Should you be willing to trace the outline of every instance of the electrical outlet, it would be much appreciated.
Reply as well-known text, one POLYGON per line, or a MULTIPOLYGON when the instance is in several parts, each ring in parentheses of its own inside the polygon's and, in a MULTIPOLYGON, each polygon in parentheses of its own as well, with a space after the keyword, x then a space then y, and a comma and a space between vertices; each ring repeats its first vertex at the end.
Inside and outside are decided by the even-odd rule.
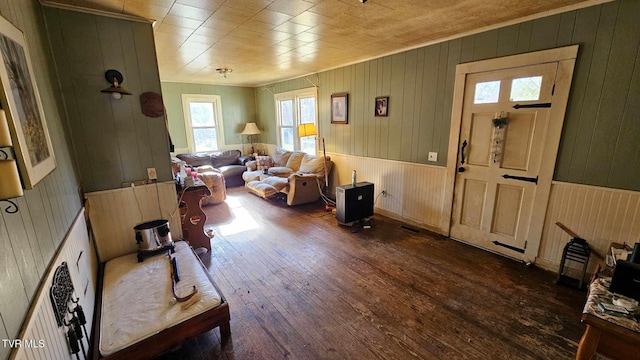
POLYGON ((147 168, 148 178, 150 180, 155 180, 157 179, 157 175, 156 170, 155 168, 147 168))
POLYGON ((383 196, 381 197, 386 197, 388 194, 386 190, 382 190, 381 195, 383 196))
POLYGON ((428 161, 435 162, 437 162, 437 158, 438 154, 437 152, 429 152, 428 155, 428 161))

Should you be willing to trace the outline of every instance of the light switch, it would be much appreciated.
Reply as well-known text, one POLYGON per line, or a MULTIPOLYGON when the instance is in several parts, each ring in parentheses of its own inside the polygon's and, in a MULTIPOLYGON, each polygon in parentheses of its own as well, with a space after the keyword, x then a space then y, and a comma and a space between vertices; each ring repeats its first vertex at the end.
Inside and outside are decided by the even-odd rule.
POLYGON ((438 153, 436 152, 429 152, 428 155, 428 161, 437 162, 437 157, 438 153))

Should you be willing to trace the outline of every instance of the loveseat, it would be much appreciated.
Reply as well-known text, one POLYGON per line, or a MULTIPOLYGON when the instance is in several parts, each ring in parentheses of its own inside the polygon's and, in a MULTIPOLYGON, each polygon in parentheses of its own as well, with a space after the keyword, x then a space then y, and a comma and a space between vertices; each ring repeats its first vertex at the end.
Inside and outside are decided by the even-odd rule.
POLYGON ((252 193, 266 199, 278 194, 285 194, 289 206, 314 202, 320 198, 322 189, 326 186, 325 181, 325 166, 327 175, 331 172, 332 164, 330 158, 319 157, 297 151, 289 151, 277 147, 273 156, 257 156, 255 160, 247 162, 247 171, 243 173, 242 177, 245 182, 245 187, 252 193))
POLYGON ((224 150, 226 151, 207 153, 198 153, 180 154, 176 155, 177 158, 183 161, 188 165, 194 167, 209 165, 221 172, 223 176, 227 187, 241 186, 245 184, 241 176, 246 169, 245 163, 250 159, 241 155, 240 150, 224 150))

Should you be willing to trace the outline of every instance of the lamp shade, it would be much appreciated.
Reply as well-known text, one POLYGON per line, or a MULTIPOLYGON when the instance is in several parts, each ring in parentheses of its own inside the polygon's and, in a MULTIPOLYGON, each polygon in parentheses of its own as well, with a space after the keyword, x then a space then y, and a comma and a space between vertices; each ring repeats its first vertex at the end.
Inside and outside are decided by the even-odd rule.
POLYGON ((300 137, 313 136, 317 135, 317 130, 314 123, 306 123, 304 124, 299 125, 298 129, 298 133, 300 137))
POLYGON ((0 109, 0 147, 8 147, 12 146, 12 141, 5 112, 5 111, 0 109))
POLYGON ((259 134, 261 133, 261 129, 260 131, 257 126, 254 122, 251 122, 246 124, 244 130, 240 133, 243 135, 254 135, 259 134))
POLYGON ((0 200, 3 200, 18 197, 23 195, 23 192, 20 178, 15 160, 0 160, 0 200))

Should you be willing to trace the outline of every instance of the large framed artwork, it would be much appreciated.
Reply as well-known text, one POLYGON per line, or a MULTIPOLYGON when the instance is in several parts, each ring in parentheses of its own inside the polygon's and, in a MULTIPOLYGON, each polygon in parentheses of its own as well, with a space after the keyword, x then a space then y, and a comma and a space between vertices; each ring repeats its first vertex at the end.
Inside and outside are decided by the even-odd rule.
POLYGON ((12 133, 16 159, 19 165, 23 186, 27 189, 31 189, 48 174, 55 169, 55 158, 39 94, 33 76, 34 72, 32 67, 24 34, 0 15, 0 81, 1 85, 0 98, 0 106, 5 110, 12 133))
POLYGON ((331 94, 331 123, 338 124, 348 124, 348 93, 343 93, 339 94, 331 94))

